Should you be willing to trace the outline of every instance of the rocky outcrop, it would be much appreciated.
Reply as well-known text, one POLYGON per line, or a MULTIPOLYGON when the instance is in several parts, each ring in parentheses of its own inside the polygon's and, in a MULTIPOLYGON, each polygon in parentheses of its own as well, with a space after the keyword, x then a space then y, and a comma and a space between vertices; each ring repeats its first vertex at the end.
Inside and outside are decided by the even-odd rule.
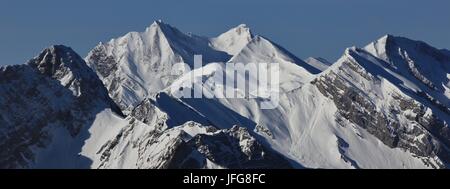
POLYGON ((158 126, 153 127, 144 133, 136 133, 136 131, 142 131, 144 127, 152 127, 142 124, 130 117, 130 125, 123 129, 115 138, 104 145, 98 153, 101 154, 101 163, 98 168, 113 168, 117 166, 118 162, 129 161, 135 162, 136 168, 143 168, 158 169, 167 168, 171 169, 190 168, 228 168, 247 169, 270 168, 291 168, 290 162, 282 156, 263 146, 248 132, 246 128, 235 126, 229 129, 219 130, 211 126, 204 126, 194 122, 188 122, 180 126, 165 130, 161 130, 158 126), (135 159, 128 159, 128 156, 135 157, 135 159))
POLYGON ((64 46, 57 45, 44 50, 39 55, 23 65, 8 66, 0 68, 0 139, 0 168, 26 168, 32 166, 35 161, 35 152, 46 147, 53 139, 52 131, 55 127, 66 129, 72 137, 79 135, 82 130, 90 126, 97 113, 105 109, 113 109, 117 114, 121 114, 120 110, 109 97, 106 90, 97 76, 73 50, 64 46))
POLYGON ((450 152, 448 148, 450 140, 449 130, 445 121, 434 113, 438 110, 427 107, 420 102, 406 95, 401 90, 385 91, 380 92, 368 90, 367 86, 378 86, 378 89, 385 90, 380 86, 382 82, 387 82, 381 80, 374 74, 373 70, 367 70, 357 62, 359 54, 355 51, 349 50, 339 66, 335 69, 331 70, 312 82, 324 95, 332 99, 338 109, 337 116, 338 119, 345 119, 358 126, 360 126, 379 139, 386 145, 392 148, 399 148, 412 153, 423 160, 426 164, 435 168, 441 168, 446 167, 450 162, 449 156, 450 152), (386 105, 378 105, 376 101, 386 101, 386 105))

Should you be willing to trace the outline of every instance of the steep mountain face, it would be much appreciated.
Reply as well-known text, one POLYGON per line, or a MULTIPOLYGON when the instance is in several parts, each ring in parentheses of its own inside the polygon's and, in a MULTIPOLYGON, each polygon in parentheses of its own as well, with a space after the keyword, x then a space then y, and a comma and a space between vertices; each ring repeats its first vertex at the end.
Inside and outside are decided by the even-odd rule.
POLYGON ((406 85, 405 88, 419 94, 427 99, 436 106, 438 106, 444 111, 449 112, 450 104, 449 82, 450 64, 450 56, 443 51, 437 49, 423 42, 415 41, 405 38, 388 35, 372 43, 365 47, 368 52, 387 63, 385 67, 388 70, 404 77, 406 80, 411 81, 412 85, 406 85))
POLYGON ((86 157, 79 155, 84 141, 89 137, 88 130, 93 124, 98 114, 114 114, 121 115, 120 110, 108 96, 107 91, 98 77, 72 49, 62 46, 53 46, 45 50, 26 64, 2 67, 0 69, 0 159, 0 168, 61 167, 88 167, 90 160, 86 157))
POLYGON ((304 60, 307 64, 308 64, 321 71, 323 71, 327 69, 332 63, 331 63, 325 59, 320 57, 310 57, 304 60))
POLYGON ((345 121, 364 129, 391 148, 398 148, 411 153, 416 157, 422 160, 426 166, 436 168, 448 167, 450 158, 448 149, 450 132, 448 127, 449 115, 447 111, 437 99, 444 99, 439 92, 439 88, 431 87, 435 85, 445 89, 449 79, 438 80, 435 76, 430 76, 431 70, 436 70, 437 75, 442 74, 446 75, 450 72, 447 68, 448 58, 424 43, 390 36, 386 36, 363 49, 354 48, 348 49, 342 58, 313 82, 322 94, 333 100, 334 104, 338 108, 336 116, 339 122, 345 121), (406 47, 399 47, 394 44, 408 45, 406 47), (404 59, 398 54, 389 54, 395 52, 401 53, 404 59))
POLYGON ((202 60, 204 64, 212 62, 224 62, 228 61, 230 57, 241 49, 252 37, 251 33, 246 26, 241 25, 215 38, 211 39, 190 34, 186 34, 171 26, 160 21, 156 21, 142 33, 133 32, 129 33, 122 37, 112 40, 105 44, 100 44, 92 50, 85 59, 89 66, 96 71, 108 89, 110 95, 114 100, 125 112, 129 112, 130 109, 145 98, 154 94, 170 85, 178 76, 171 73, 173 64, 183 62, 193 68, 194 59, 194 55, 203 55, 202 60))

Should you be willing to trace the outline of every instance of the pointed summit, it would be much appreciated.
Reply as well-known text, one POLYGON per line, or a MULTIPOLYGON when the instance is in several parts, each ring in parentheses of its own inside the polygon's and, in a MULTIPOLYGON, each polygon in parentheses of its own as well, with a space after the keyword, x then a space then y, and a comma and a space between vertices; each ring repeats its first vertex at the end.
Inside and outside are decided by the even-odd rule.
POLYGON ((392 35, 387 34, 377 40, 372 42, 365 47, 364 49, 375 56, 380 57, 387 58, 386 51, 386 47, 388 43, 393 37, 392 35))
POLYGON ((429 56, 439 60, 437 61, 442 61, 447 58, 444 56, 444 52, 431 46, 428 44, 422 41, 413 40, 405 37, 396 36, 388 34, 375 41, 367 45, 364 49, 373 55, 389 62, 395 61, 391 58, 403 58, 398 56, 401 50, 406 53, 412 55, 421 54, 425 56, 429 56))
POLYGON ((62 45, 53 45, 43 50, 39 55, 28 62, 29 65, 35 67, 43 74, 57 78, 61 78, 62 77, 70 72, 72 74, 76 77, 83 77, 83 75, 90 72, 89 68, 81 57, 69 47, 62 45))
POLYGON ((378 76, 384 77, 399 88, 414 94, 420 96, 419 100, 445 112, 450 112, 450 94, 447 92, 450 91, 450 82, 448 75, 450 72, 450 56, 441 50, 435 48, 421 41, 412 40, 407 38, 390 35, 386 35, 362 48, 354 48, 346 51, 345 55, 337 62, 353 62, 358 64, 363 67, 366 71, 378 76))
POLYGON ((250 28, 245 24, 239 24, 239 25, 233 28, 232 28, 226 32, 220 35, 228 34, 229 35, 243 36, 251 38, 255 37, 254 36, 250 28))
POLYGON ((238 27, 233 28, 227 32, 231 32, 233 31, 237 33, 239 35, 243 35, 251 37, 253 37, 253 35, 249 27, 245 24, 241 24, 237 26, 238 27))
POLYGON ((150 27, 153 26, 164 25, 168 25, 161 19, 157 19, 159 20, 154 20, 150 26, 150 27))
POLYGON ((169 24, 165 23, 163 20, 159 19, 160 20, 155 20, 151 25, 150 27, 153 26, 166 27, 175 28, 169 24))
POLYGON ((185 34, 169 24, 166 23, 161 20, 156 20, 148 27, 146 29, 144 33, 148 33, 153 31, 154 33, 154 30, 157 30, 165 34, 166 35, 183 35, 185 34))
POLYGON ((231 29, 215 38, 211 38, 211 42, 214 47, 215 48, 219 50, 224 51, 231 55, 235 55, 251 41, 254 36, 253 35, 249 27, 245 24, 241 24, 231 29))

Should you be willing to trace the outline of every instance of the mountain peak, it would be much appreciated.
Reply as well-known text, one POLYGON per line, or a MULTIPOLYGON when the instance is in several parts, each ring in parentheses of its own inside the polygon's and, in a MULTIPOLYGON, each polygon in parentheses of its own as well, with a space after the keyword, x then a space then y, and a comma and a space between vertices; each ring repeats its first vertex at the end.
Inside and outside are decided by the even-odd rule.
POLYGON ((405 56, 426 56, 430 58, 435 59, 441 62, 445 61, 449 61, 448 52, 443 51, 436 48, 422 41, 410 39, 409 38, 391 35, 388 34, 373 42, 367 45, 364 49, 373 55, 386 61, 391 62, 393 58, 401 58, 405 56))
POLYGON ((75 52, 69 47, 62 45, 52 45, 42 51, 39 55, 28 62, 29 65, 34 66, 42 73, 48 75, 54 75, 58 73, 58 70, 68 68, 73 71, 78 70, 82 73, 88 68, 83 59, 75 52))
MULTIPOLYGON (((376 70, 389 70, 390 73, 397 74, 393 76, 386 73, 386 78, 394 78, 393 83, 397 83, 400 81, 404 84, 398 87, 409 91, 410 92, 419 94, 419 96, 425 96, 423 101, 430 104, 429 106, 433 106, 444 111, 449 112, 450 108, 450 102, 448 92, 448 75, 450 72, 450 56, 443 51, 435 48, 424 42, 391 35, 386 35, 381 38, 369 44, 363 49, 358 49, 355 51, 358 55, 359 63, 374 63, 373 65, 369 64, 367 70, 373 71, 376 70), (377 68, 382 66, 382 69, 377 68)), ((350 54, 346 53, 347 57, 350 54)))
POLYGON ((378 55, 382 52, 386 51, 386 49, 391 49, 400 48, 404 50, 410 49, 409 50, 421 48, 434 48, 424 42, 415 40, 413 40, 405 37, 390 35, 392 34, 387 34, 367 45, 364 49, 368 51, 373 54, 378 55))
POLYGON ((77 54, 72 48, 64 45, 52 45, 41 51, 41 53, 37 56, 40 57, 47 55, 47 54, 51 54, 55 55, 59 57, 75 55, 77 54))
POLYGON ((51 45, 43 50, 40 55, 47 53, 51 53, 56 55, 63 56, 66 54, 76 54, 70 47, 63 45, 51 45))
POLYGON ((245 24, 241 24, 237 26, 236 27, 231 29, 230 32, 231 30, 233 31, 240 35, 242 35, 253 36, 253 35, 250 28, 245 24))
POLYGON ((158 25, 167 25, 163 20, 159 19, 154 21, 153 22, 151 25, 152 26, 153 25, 157 26, 158 25))
POLYGON ((244 23, 240 24, 236 27, 246 28, 249 27, 245 24, 244 23))
POLYGON ((386 34, 379 39, 380 40, 386 40, 391 39, 397 37, 391 34, 386 34))
POLYGON ((53 45, 49 47, 41 51, 41 52, 37 57, 37 58, 42 59, 49 58, 45 56, 48 55, 50 55, 48 54, 54 55, 58 58, 59 57, 63 57, 76 55, 77 53, 72 50, 72 48, 62 45, 53 45))
POLYGON ((235 55, 241 51, 252 39, 254 37, 249 27, 245 24, 240 24, 215 38, 211 38, 211 42, 214 47, 215 48, 219 50, 224 51, 231 55, 235 55))
POLYGON ((386 34, 374 41, 375 42, 382 42, 395 41, 396 38, 401 38, 403 37, 396 36, 392 34, 386 34))
POLYGON ((169 30, 173 30, 175 28, 170 25, 166 23, 161 20, 157 20, 153 22, 150 26, 146 28, 146 32, 150 31, 154 28, 158 28, 164 32, 166 32, 169 28, 169 30))
POLYGON ((254 36, 251 29, 247 26, 249 25, 243 24, 241 24, 229 30, 228 32, 232 32, 232 31, 236 33, 237 35, 241 35, 249 38, 253 38, 254 36))

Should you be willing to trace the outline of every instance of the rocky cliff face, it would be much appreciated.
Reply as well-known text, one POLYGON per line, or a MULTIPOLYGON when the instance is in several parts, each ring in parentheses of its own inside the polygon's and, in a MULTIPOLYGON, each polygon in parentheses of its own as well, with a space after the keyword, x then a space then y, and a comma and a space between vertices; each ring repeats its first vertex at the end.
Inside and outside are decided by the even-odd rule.
POLYGON ((0 68, 0 133, 2 140, 0 140, 0 168, 27 168, 36 163, 36 151, 42 148, 46 148, 53 140, 55 134, 52 130, 56 128, 66 130, 73 139, 91 125, 96 113, 106 109, 113 109, 119 115, 120 110, 109 97, 106 90, 97 76, 85 63, 82 58, 66 46, 53 46, 43 51, 25 65, 8 66, 0 68))
POLYGON ((419 157, 428 165, 435 168, 447 167, 449 163, 449 156, 450 152, 448 149, 450 132, 447 123, 448 119, 448 115, 432 103, 428 103, 427 98, 416 97, 421 93, 416 93, 408 88, 401 88, 401 83, 395 75, 385 71, 384 67, 386 63, 382 60, 378 59, 362 49, 348 49, 343 57, 335 67, 323 74, 313 82, 324 95, 332 99, 338 110, 336 116, 337 121, 347 120, 356 125, 360 126, 379 139, 386 145, 392 148, 400 148, 410 152, 419 157))
MULTIPOLYGON (((170 119, 180 119, 159 109, 161 98, 154 100, 146 100, 133 110, 131 114, 127 119, 129 122, 115 137, 104 144, 98 152, 101 162, 97 167, 102 168, 175 168, 238 168, 242 169, 255 168, 291 168, 289 161, 285 157, 262 145, 250 133, 245 127, 234 126, 229 129, 218 129, 211 125, 205 125, 192 121, 183 121, 181 125, 170 125, 177 122, 170 119)), ((186 112, 194 117, 195 112, 186 112)))

